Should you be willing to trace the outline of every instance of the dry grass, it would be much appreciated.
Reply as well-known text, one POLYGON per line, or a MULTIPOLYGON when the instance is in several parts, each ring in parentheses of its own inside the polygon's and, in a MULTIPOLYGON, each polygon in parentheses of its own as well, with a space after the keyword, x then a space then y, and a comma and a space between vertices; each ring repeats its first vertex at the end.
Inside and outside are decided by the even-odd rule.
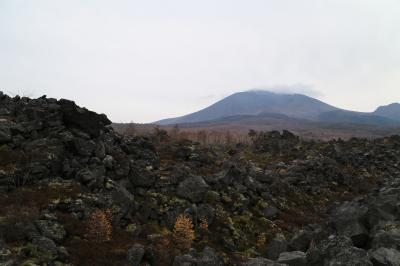
POLYGON ((71 257, 71 262, 74 265, 90 266, 94 265, 98 266, 121 265, 129 265, 126 260, 127 250, 138 241, 124 231, 114 231, 113 239, 109 241, 101 242, 88 241, 83 239, 76 238, 70 238, 63 244, 66 246, 71 257))
POLYGON ((41 209, 47 206, 52 202, 61 197, 72 197, 76 195, 81 191, 80 188, 75 186, 63 187, 52 186, 52 187, 47 186, 45 187, 41 187, 21 188, 9 193, 3 194, 0 195, 0 233, 8 244, 14 245, 14 243, 24 240, 23 229, 24 227, 33 221, 39 218, 41 209))
POLYGON ((82 187, 75 185, 69 186, 38 186, 26 188, 21 188, 5 194, 0 194, 0 206, 3 206, 0 209, 0 216, 7 214, 7 206, 12 206, 41 209, 41 208, 45 207, 53 201, 60 198, 65 197, 73 197, 82 192, 82 187))
POLYGON ((97 241, 90 238, 87 239, 88 228, 90 224, 89 220, 80 220, 67 213, 58 212, 57 215, 58 219, 64 227, 67 232, 67 237, 62 244, 62 245, 66 247, 70 255, 70 260, 73 265, 91 266, 94 265, 99 266, 118 265, 116 266, 128 265, 126 259, 127 250, 139 240, 132 236, 134 235, 114 227, 112 237, 109 241, 97 241))
POLYGON ((11 205, 4 208, 3 209, 4 216, 0 217, 0 239, 4 239, 6 243, 18 246, 18 242, 21 242, 25 237, 23 230, 29 223, 38 218, 40 213, 38 208, 34 207, 22 207, 18 205, 11 205))

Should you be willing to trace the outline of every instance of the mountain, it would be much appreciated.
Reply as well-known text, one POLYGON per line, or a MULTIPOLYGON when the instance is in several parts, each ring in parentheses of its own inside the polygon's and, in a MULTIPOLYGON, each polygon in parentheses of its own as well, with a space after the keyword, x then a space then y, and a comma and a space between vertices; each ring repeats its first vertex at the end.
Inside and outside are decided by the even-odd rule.
POLYGON ((252 124, 253 126, 269 124, 273 126, 275 122, 277 126, 283 125, 289 127, 294 123, 297 127, 311 123, 340 124, 370 125, 379 126, 400 126, 400 104, 393 104, 386 106, 379 107, 376 111, 371 113, 350 111, 341 109, 328 104, 308 96, 300 94, 285 94, 266 91, 247 91, 233 94, 197 112, 180 117, 161 120, 154 123, 160 125, 185 124, 220 124, 234 124, 232 123, 247 125, 252 124))
POLYGON ((391 119, 395 120, 400 121, 400 104, 398 103, 394 103, 387 105, 378 107, 374 113, 373 114, 377 115, 391 119))
POLYGON ((273 113, 280 114, 295 118, 314 120, 318 118, 321 113, 330 111, 339 110, 337 108, 310 97, 300 94, 282 94, 266 91, 247 91, 233 94, 204 109, 194 113, 180 117, 162 120, 155 122, 157 124, 162 125, 188 123, 201 122, 232 116, 241 115, 257 115, 261 113, 273 113))

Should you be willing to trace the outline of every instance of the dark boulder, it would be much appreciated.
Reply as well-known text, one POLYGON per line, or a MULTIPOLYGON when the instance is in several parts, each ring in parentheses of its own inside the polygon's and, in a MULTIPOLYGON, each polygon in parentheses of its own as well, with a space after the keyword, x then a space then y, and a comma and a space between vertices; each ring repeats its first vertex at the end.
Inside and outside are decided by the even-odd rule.
POLYGON ((11 142, 12 138, 12 136, 10 130, 7 128, 0 128, 0 144, 5 144, 11 142))
POLYGON ((84 184, 88 184, 94 181, 96 181, 96 176, 90 169, 86 168, 79 171, 76 176, 77 180, 81 181, 84 184))
POLYGON ((208 225, 211 225, 213 223, 215 215, 215 210, 211 205, 207 204, 200 204, 197 210, 197 215, 201 222, 202 221, 206 221, 208 225))
POLYGON ((130 181, 134 187, 149 187, 153 186, 156 180, 156 175, 150 170, 152 170, 152 166, 147 164, 145 161, 135 161, 135 162, 131 164, 129 176, 130 181))
POLYGON ((267 244, 266 257, 269 259, 275 260, 278 259, 279 255, 283 252, 287 251, 287 242, 283 235, 277 235, 276 237, 270 240, 267 244))
POLYGON ((283 264, 276 262, 273 261, 265 258, 261 258, 261 257, 259 258, 252 258, 247 261, 247 262, 240 264, 243 266, 287 266, 287 264, 283 264))
POLYGON ((135 244, 128 250, 127 255, 127 259, 129 263, 130 266, 139 266, 142 260, 145 253, 145 250, 143 245, 139 244, 135 244))
POLYGON ((276 219, 277 218, 279 214, 279 210, 277 208, 273 206, 269 206, 262 210, 262 213, 264 217, 270 220, 276 219))
POLYGON ((400 251, 394 249, 380 248, 370 253, 371 260, 374 266, 400 266, 400 251))
POLYGON ((354 247, 352 242, 350 238, 343 236, 330 236, 328 239, 324 240, 316 246, 309 250, 307 254, 307 260, 308 265, 312 266, 329 265, 343 265, 366 266, 373 266, 369 258, 367 251, 359 248, 354 247))
POLYGON ((178 256, 175 257, 173 262, 173 266, 197 266, 197 259, 190 254, 186 254, 178 256))
POLYGON ((223 260, 215 250, 207 246, 203 249, 201 257, 200 255, 198 259, 197 265, 208 266, 220 266, 224 265, 223 260))
POLYGON ((53 240, 50 239, 46 237, 37 237, 32 240, 32 244, 35 245, 40 252, 47 254, 53 257, 57 257, 58 251, 57 247, 53 240))
POLYGON ((87 140, 80 138, 74 138, 73 143, 77 154, 81 156, 88 157, 89 157, 93 154, 96 147, 96 146, 95 142, 91 140, 87 140))
POLYGON ((41 234, 46 237, 55 241, 55 242, 59 242, 65 238, 66 236, 66 232, 63 226, 60 224, 54 221, 46 220, 38 220, 34 222, 36 223, 35 224, 41 234))
POLYGON ((400 228, 396 227, 400 225, 394 225, 393 227, 389 226, 386 228, 381 229, 375 232, 372 237, 371 246, 372 248, 377 249, 381 247, 397 249, 400 250, 400 228))
POLYGON ((180 256, 176 256, 173 263, 173 266, 223 266, 224 264, 222 259, 215 251, 215 250, 207 246, 206 246, 201 253, 202 254, 197 253, 195 250, 191 250, 188 254, 185 254, 180 256))
POLYGON ((111 121, 103 114, 98 114, 94 112, 90 111, 85 108, 78 107, 73 101, 62 99, 58 103, 61 107, 61 111, 63 115, 64 123, 68 126, 75 127, 89 134, 94 137, 98 137, 105 126, 111 124, 111 121))
POLYGON ((348 237, 352 240, 355 246, 360 247, 364 247, 367 243, 369 239, 369 235, 367 230, 365 227, 365 219, 368 208, 355 201, 350 202, 346 202, 334 210, 333 214, 331 215, 330 219, 334 227, 339 233, 348 237))
POLYGON ((289 244, 290 249, 304 252, 308 250, 310 243, 313 237, 313 233, 309 231, 305 230, 300 230, 300 231, 296 233, 290 241, 289 244))
POLYGON ((177 195, 181 197, 189 200, 195 203, 200 202, 203 200, 205 195, 209 189, 209 187, 202 177, 196 176, 194 177, 190 177, 179 183, 177 190, 177 195))
POLYGON ((307 257, 305 253, 301 251, 293 251, 291 252, 284 252, 280 254, 278 259, 277 262, 279 263, 286 264, 290 266, 306 266, 307 264, 307 257))

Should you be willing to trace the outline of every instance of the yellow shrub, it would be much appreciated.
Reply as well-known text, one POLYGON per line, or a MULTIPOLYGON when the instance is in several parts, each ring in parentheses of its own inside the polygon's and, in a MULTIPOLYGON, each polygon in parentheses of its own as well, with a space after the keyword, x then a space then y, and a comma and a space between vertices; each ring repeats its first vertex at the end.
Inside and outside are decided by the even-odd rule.
POLYGON ((174 226, 173 233, 173 238, 176 245, 180 250, 186 250, 190 248, 195 238, 195 232, 193 228, 192 220, 188 217, 181 215, 177 218, 177 219, 174 226))
POLYGON ((93 241, 98 242, 103 242, 111 240, 112 236, 112 228, 111 219, 112 215, 110 209, 105 209, 107 210, 97 210, 93 212, 90 218, 88 226, 88 238, 93 241))

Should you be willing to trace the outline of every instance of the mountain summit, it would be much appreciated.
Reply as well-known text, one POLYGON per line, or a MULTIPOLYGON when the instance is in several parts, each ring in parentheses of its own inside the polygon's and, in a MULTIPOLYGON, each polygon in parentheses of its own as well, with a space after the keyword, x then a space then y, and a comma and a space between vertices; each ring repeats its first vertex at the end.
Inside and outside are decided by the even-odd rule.
POLYGON ((185 123, 191 123, 208 121, 232 116, 243 115, 258 115, 263 113, 280 114, 295 118, 313 120, 317 120, 320 115, 325 112, 334 111, 339 109, 316 99, 300 94, 290 94, 276 93, 268 91, 252 90, 254 91, 239 92, 231 95, 200 111, 180 117, 161 120, 154 123, 162 125, 185 123))

